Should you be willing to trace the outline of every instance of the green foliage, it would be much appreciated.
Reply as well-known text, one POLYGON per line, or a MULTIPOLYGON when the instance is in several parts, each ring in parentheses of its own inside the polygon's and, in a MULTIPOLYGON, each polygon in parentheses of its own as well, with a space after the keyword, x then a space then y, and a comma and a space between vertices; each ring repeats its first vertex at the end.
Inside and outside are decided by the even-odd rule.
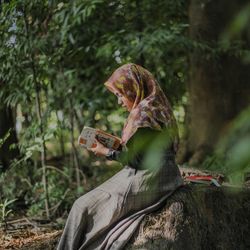
MULTIPOLYGON (((45 194, 44 196, 43 186, 41 182, 42 172, 40 166, 34 166, 34 163, 33 163, 24 159, 17 164, 13 162, 11 169, 5 173, 0 176, 0 194, 1 192, 0 199, 4 199, 4 197, 8 197, 8 199, 18 199, 22 203, 24 208, 28 207, 27 214, 34 216, 45 216, 44 204, 45 194)), ((75 183, 72 183, 71 179, 73 174, 71 168, 66 166, 61 170, 57 168, 52 166, 48 166, 48 171, 47 171, 50 202, 52 215, 54 216, 60 214, 59 212, 68 209, 77 196, 77 193, 75 193, 75 183), (57 210, 56 205, 60 205, 57 210)), ((81 195, 87 190, 81 190, 81 195)))
POLYGON ((250 61, 249 39, 247 38, 248 36, 248 32, 250 16, 250 4, 246 3, 237 13, 234 18, 230 21, 228 25, 224 31, 220 36, 218 47, 218 49, 217 49, 219 53, 223 53, 227 52, 228 54, 233 55, 241 59, 243 63, 248 64, 250 61), (246 36, 247 39, 242 38, 246 36))
POLYGON ((2 139, 1 137, 0 140, 0 149, 2 146, 8 138, 10 135, 10 128, 9 130, 2 139))
POLYGON ((225 164, 224 167, 224 171, 228 174, 230 179, 232 182, 241 183, 243 182, 244 173, 250 172, 250 126, 249 122, 250 112, 250 107, 241 113, 233 122, 221 141, 218 146, 218 156, 223 159, 225 164))
MULTIPOLYGON (((12 166, 9 172, 1 176, 0 182, 5 187, 1 196, 10 198, 23 197, 28 205, 35 204, 29 209, 30 214, 43 214, 43 202, 45 198, 41 185, 42 173, 40 161, 44 142, 46 147, 46 158, 63 157, 62 164, 52 165, 60 171, 52 170, 49 164, 47 172, 49 197, 52 208, 58 204, 66 192, 65 200, 72 200, 79 189, 83 193, 87 191, 76 186, 74 161, 72 157, 72 135, 74 141, 84 125, 95 126, 109 131, 119 136, 121 131, 124 120, 127 115, 117 104, 116 98, 104 88, 103 84, 113 71, 122 64, 129 62, 141 64, 153 73, 173 104, 177 105, 180 111, 181 99, 185 92, 184 84, 187 78, 187 63, 185 51, 190 42, 186 37, 187 29, 187 2, 183 0, 174 1, 130 0, 109 1, 105 0, 46 1, 13 0, 9 3, 3 3, 0 15, 0 60, 2 64, 0 68, 0 101, 17 109, 18 135, 21 157, 13 161, 12 166), (3 181, 4 176, 10 181, 3 181)), ((85 171, 91 160, 86 152, 81 153, 77 147, 77 153, 82 171, 86 175, 85 171)), ((103 174, 106 170, 93 165, 89 174, 101 181, 110 174, 103 174)), ((60 206, 66 208, 68 203, 63 201, 60 206)))
POLYGON ((208 169, 212 171, 219 172, 225 174, 226 178, 230 183, 240 185, 244 184, 244 180, 245 174, 250 172, 250 129, 249 122, 250 112, 250 108, 247 108, 234 119, 228 127, 216 147, 215 153, 206 157, 206 158, 202 164, 202 168, 206 170, 208 169))
POLYGON ((0 222, 0 226, 3 223, 5 225, 7 217, 11 214, 12 210, 13 209, 8 208, 10 205, 16 201, 16 199, 10 200, 6 199, 2 202, 4 203, 0 203, 0 215, 1 213, 0 222))
POLYGON ((247 27, 249 23, 250 17, 250 5, 249 3, 245 3, 247 4, 239 11, 235 17, 231 22, 225 31, 222 35, 222 39, 226 42, 226 40, 231 40, 236 37, 240 35, 247 27))
MULTIPOLYGON (((71 168, 63 167, 65 168, 61 171, 56 168, 49 168, 48 175, 47 174, 48 180, 48 184, 49 198, 51 211, 51 215, 54 216, 59 214, 59 211, 62 211, 68 210, 73 202, 77 197, 79 193, 75 192, 74 183, 72 186, 69 170, 71 168), (57 211, 58 207, 60 209, 57 211)), ((37 182, 32 188, 30 197, 26 197, 26 202, 30 205, 27 214, 33 216, 45 216, 44 203, 45 195, 43 191, 43 187, 41 182, 37 182)), ((38 169, 38 177, 42 178, 41 177, 42 173, 38 169)), ((85 190, 81 190, 81 194, 83 194, 85 190)))

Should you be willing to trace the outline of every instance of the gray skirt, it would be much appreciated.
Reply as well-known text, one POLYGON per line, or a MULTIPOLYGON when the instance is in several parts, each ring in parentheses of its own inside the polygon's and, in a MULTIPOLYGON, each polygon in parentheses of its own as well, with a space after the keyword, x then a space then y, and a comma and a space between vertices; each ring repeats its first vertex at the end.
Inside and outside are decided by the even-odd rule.
POLYGON ((92 250, 96 249, 100 250, 115 249, 115 250, 122 249, 129 240, 141 222, 145 215, 160 208, 168 197, 183 183, 179 170, 174 161, 170 160, 165 162, 164 166, 156 170, 139 170, 126 166, 120 171, 108 180, 96 188, 77 199, 74 203, 68 217, 64 230, 57 248, 57 250, 92 250))

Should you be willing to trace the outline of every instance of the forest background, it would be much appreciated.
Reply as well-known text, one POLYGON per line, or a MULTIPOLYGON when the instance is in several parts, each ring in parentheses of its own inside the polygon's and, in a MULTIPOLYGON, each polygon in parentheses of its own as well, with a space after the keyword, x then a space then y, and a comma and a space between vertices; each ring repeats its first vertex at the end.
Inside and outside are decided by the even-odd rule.
MULTIPOLYGON (((23 213, 29 216, 46 217, 50 219, 65 218, 74 200, 98 185, 123 167, 117 162, 109 162, 102 158, 96 157, 77 145, 77 139, 83 126, 90 126, 106 130, 120 136, 122 126, 128 114, 117 103, 116 97, 106 90, 103 84, 115 69, 125 63, 132 62, 142 65, 153 73, 172 104, 179 128, 181 143, 177 158, 178 162, 184 166, 193 166, 223 173, 231 184, 243 184, 244 179, 250 168, 250 69, 250 6, 249 1, 222 0, 218 1, 198 0, 187 1, 183 0, 156 1, 150 0, 120 0, 116 1, 98 0, 52 1, 38 0, 34 1, 22 0, 12 1, 1 1, 0 26, 0 194, 1 223, 4 223, 12 210, 12 215, 23 213)), ((151 154, 152 163, 159 156, 151 154)), ((56 220, 59 224, 65 221, 56 220)))

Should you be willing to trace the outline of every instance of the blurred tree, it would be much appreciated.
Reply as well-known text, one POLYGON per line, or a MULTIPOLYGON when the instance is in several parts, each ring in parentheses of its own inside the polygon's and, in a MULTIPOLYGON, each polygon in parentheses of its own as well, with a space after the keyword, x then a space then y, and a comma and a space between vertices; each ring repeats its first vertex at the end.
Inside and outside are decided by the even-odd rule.
POLYGON ((11 108, 6 106, 7 105, 1 105, 0 108, 0 137, 3 141, 0 144, 0 173, 3 171, 7 170, 10 165, 11 160, 19 156, 19 151, 17 147, 13 147, 13 146, 17 146, 17 139, 16 135, 14 122, 13 115, 11 108))
MULTIPOLYGON (((213 1, 199 0, 192 0, 189 9, 190 31, 190 36, 194 41, 194 45, 193 49, 190 53, 190 78, 188 82, 189 103, 186 120, 187 126, 186 140, 179 153, 178 159, 179 163, 187 161, 192 165, 198 165, 205 158, 208 153, 212 153, 216 144, 230 122, 246 107, 250 104, 250 85, 249 81, 250 77, 249 62, 243 62, 244 49, 249 51, 250 38, 249 21, 246 26, 234 33, 230 40, 223 40, 223 35, 227 29, 232 23, 235 17, 242 9, 246 8, 247 0, 240 1, 228 0, 213 1)), ((245 15, 243 21, 245 20, 245 15)))

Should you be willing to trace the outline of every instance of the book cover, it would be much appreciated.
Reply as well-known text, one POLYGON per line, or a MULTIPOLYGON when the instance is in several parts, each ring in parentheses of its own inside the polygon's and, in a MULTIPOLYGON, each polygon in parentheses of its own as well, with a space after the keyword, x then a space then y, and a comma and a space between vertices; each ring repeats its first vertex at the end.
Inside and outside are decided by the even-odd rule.
POLYGON ((97 140, 105 146, 105 147, 114 149, 118 149, 121 143, 121 139, 118 137, 108 133, 102 130, 84 126, 84 127, 78 139, 78 144, 88 149, 96 146, 96 140, 97 140))

